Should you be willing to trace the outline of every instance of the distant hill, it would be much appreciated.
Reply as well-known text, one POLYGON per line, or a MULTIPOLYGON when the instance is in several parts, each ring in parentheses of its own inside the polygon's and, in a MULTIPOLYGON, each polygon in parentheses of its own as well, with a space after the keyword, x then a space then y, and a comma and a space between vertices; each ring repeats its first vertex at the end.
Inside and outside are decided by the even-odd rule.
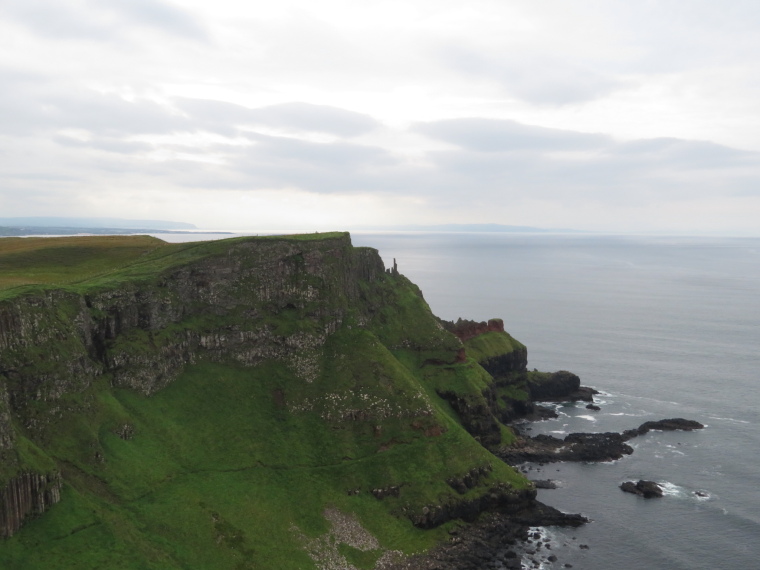
POLYGON ((195 225, 189 223, 160 220, 141 220, 117 218, 55 217, 8 217, 0 219, 0 226, 15 228, 27 227, 31 226, 37 228, 74 228, 127 229, 185 230, 198 229, 195 225))

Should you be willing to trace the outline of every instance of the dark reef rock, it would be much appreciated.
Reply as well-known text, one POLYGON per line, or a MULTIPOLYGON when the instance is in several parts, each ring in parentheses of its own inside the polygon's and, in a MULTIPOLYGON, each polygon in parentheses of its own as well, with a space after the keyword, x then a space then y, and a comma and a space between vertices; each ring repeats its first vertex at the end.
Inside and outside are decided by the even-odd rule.
POLYGON ((625 443, 624 437, 620 434, 612 432, 606 433, 577 433, 571 434, 562 439, 542 434, 534 437, 523 436, 514 446, 497 451, 498 456, 508 463, 514 465, 525 462, 549 463, 563 461, 609 461, 619 459, 632 453, 633 449, 625 443))
POLYGON ((620 489, 626 492, 638 495, 647 498, 659 498, 663 496, 662 488, 656 482, 645 480, 640 480, 635 483, 631 481, 624 482, 620 485, 620 489))
POLYGON ((574 514, 564 513, 555 508, 536 501, 535 507, 515 514, 513 520, 517 522, 531 527, 542 526, 552 526, 577 527, 589 522, 589 519, 579 514, 574 514))
POLYGON ((665 419, 657 421, 649 421, 642 424, 638 429, 639 433, 642 434, 646 433, 651 430, 673 431, 677 430, 690 431, 697 429, 703 429, 705 425, 693 420, 688 420, 681 418, 674 418, 672 419, 665 419))
POLYGON ((547 490, 557 489, 558 487, 557 483, 551 480, 547 479, 548 480, 533 480, 534 485, 538 489, 549 489, 547 490))
POLYGON ((522 434, 515 445, 499 449, 496 454, 503 460, 512 465, 526 462, 547 463, 566 461, 610 461, 620 459, 625 455, 630 455, 634 450, 624 442, 653 430, 684 430, 688 431, 704 428, 700 422, 677 418, 671 419, 645 422, 638 428, 627 430, 621 433, 610 432, 602 433, 573 433, 562 439, 543 434, 533 437, 522 434))

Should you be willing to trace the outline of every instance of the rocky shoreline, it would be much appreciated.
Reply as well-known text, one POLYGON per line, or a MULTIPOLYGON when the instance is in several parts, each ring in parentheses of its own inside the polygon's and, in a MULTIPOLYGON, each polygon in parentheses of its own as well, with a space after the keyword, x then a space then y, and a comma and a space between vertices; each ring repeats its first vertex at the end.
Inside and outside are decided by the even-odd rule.
POLYGON ((522 463, 547 463, 571 461, 611 461, 620 459, 624 456, 633 453, 633 448, 626 443, 633 438, 647 434, 650 430, 669 431, 691 431, 705 427, 698 422, 681 418, 645 422, 637 428, 626 430, 621 433, 614 432, 598 433, 571 433, 563 439, 543 434, 532 437, 527 435, 514 425, 519 434, 518 441, 512 446, 498 450, 496 455, 512 466, 522 463))
POLYGON ((567 514, 535 500, 533 508, 516 513, 488 513, 475 523, 449 531, 450 537, 448 542, 423 555, 415 556, 389 566, 383 566, 383 570, 517 570, 524 568, 524 557, 534 561, 556 561, 549 539, 542 539, 534 527, 554 526, 577 527, 590 521, 579 514, 567 514))
MULTIPOLYGON (((577 527, 590 521, 580 514, 563 513, 538 501, 533 501, 532 507, 517 513, 493 512, 482 516, 474 523, 452 531, 449 542, 424 555, 413 557, 385 568, 389 570, 522 570, 538 567, 547 563, 563 568, 572 568, 571 564, 563 564, 558 555, 557 547, 535 527, 577 527)), ((572 433, 562 439, 547 435, 529 436, 524 428, 525 423, 557 417, 551 408, 535 405, 532 412, 511 425, 518 437, 514 444, 493 451, 499 458, 516 468, 525 463, 543 464, 570 461, 597 462, 614 461, 633 453, 633 448, 625 442, 654 430, 665 431, 689 431, 705 428, 702 423, 681 418, 675 418, 644 422, 640 426, 622 432, 590 433, 572 433)), ((540 402, 586 401, 590 409, 599 409, 593 402, 594 389, 575 385, 563 395, 559 385, 540 402)), ((646 496, 655 496, 645 481, 640 491, 634 482, 620 489, 646 496)), ((535 488, 556 489, 556 484, 550 480, 534 480, 535 488)), ((588 545, 577 545, 583 549, 589 549, 588 545)))

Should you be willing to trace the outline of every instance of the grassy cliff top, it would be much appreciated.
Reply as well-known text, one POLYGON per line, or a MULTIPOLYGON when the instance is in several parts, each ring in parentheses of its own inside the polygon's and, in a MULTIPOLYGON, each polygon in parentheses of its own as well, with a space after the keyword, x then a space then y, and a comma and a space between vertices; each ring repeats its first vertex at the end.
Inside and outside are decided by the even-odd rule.
POLYGON ((166 268, 208 256, 222 253, 233 244, 250 241, 266 241, 279 240, 305 242, 347 237, 346 231, 310 234, 233 238, 222 240, 171 244, 157 238, 142 235, 126 236, 95 236, 0 238, 0 299, 9 298, 28 290, 28 286, 70 286, 98 279, 101 283, 131 274, 143 275, 161 271, 166 268))
MULTIPOLYGON (((508 444, 515 436, 493 415, 501 411, 484 394, 516 393, 492 390, 494 379, 434 317, 417 287, 398 272, 384 272, 374 249, 352 248, 347 232, 170 244, 147 236, 0 239, 0 491, 27 473, 60 473, 63 499, 42 516, 32 510, 14 535, 0 543, 0 568, 107 568, 131 570, 276 568, 280 570, 383 568, 392 557, 423 552, 451 538, 449 532, 482 511, 524 506, 534 490, 530 482, 483 446, 508 444)), ((516 350, 506 332, 490 332, 465 347, 480 359, 516 350)))

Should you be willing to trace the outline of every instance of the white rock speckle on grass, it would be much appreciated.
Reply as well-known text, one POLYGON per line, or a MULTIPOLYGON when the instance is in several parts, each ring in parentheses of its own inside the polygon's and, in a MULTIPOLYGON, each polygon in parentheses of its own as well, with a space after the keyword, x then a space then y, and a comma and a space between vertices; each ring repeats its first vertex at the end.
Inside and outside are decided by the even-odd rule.
POLYGON ((325 534, 315 538, 310 538, 304 535, 295 525, 290 528, 298 536, 307 553, 314 562, 319 570, 357 570, 339 551, 339 545, 344 544, 361 551, 381 550, 382 552, 375 566, 375 570, 381 570, 403 558, 403 554, 398 551, 383 550, 376 538, 363 527, 355 515, 345 513, 335 508, 326 508, 322 515, 330 522, 332 528, 325 534))

